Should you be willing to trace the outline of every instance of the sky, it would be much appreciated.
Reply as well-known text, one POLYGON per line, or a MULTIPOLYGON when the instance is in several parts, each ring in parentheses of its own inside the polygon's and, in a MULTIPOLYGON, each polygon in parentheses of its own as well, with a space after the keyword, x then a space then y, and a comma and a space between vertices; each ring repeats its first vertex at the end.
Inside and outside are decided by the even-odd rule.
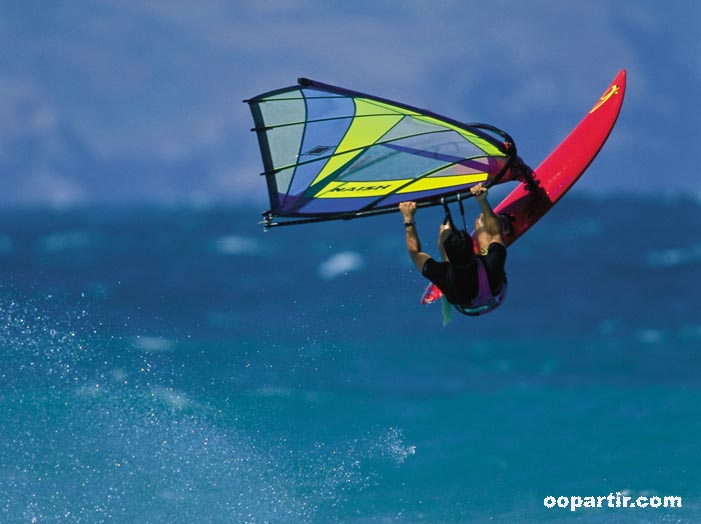
POLYGON ((701 3, 694 0, 491 0, 378 0, 332 1, 310 0, 85 0, 78 2, 49 2, 42 0, 7 0, 0 3, 0 206, 60 206, 133 203, 253 206, 266 207, 267 195, 249 108, 242 101, 263 92, 293 84, 301 76, 417 106, 460 120, 492 123, 513 135, 523 159, 535 168, 589 110, 620 69, 628 70, 627 95, 618 124, 596 161, 574 190, 593 195, 685 195, 701 201, 701 102, 701 3))

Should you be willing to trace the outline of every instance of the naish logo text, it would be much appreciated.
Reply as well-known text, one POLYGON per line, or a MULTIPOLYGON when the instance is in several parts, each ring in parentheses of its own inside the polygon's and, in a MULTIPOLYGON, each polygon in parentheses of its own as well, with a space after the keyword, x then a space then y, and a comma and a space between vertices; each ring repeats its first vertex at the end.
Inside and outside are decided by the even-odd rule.
POLYGON ((336 192, 359 192, 376 191, 380 191, 388 189, 392 187, 390 184, 382 184, 378 185, 342 186, 336 187, 328 191, 331 193, 336 192))

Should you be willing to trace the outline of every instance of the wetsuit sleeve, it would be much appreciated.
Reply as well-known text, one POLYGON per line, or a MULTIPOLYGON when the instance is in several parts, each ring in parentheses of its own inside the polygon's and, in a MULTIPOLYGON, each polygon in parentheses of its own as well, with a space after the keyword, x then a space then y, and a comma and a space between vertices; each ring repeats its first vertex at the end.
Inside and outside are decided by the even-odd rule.
POLYGON ((433 283, 445 293, 447 288, 447 271, 449 264, 446 262, 437 262, 434 258, 429 258, 424 264, 422 271, 422 275, 433 283))
POLYGON ((501 290, 505 280, 506 280, 505 267, 507 253, 506 246, 495 242, 490 244, 487 255, 482 257, 487 274, 491 291, 496 294, 501 290))
POLYGON ((488 252, 483 258, 483 260, 487 269, 497 272, 504 272, 507 253, 506 247, 502 244, 494 242, 489 245, 488 252))

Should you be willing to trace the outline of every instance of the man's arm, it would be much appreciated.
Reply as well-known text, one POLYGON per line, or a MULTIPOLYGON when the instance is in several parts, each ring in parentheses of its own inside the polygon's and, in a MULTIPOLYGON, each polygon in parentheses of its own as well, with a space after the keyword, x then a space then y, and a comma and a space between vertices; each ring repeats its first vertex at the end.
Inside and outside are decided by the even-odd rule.
POLYGON ((477 240, 481 250, 486 250, 492 242, 504 243, 502 231, 502 225, 500 220, 493 211, 487 199, 487 190, 481 183, 472 187, 471 191, 479 205, 482 212, 477 219, 475 224, 477 240))
POLYGON ((439 229, 438 242, 438 248, 444 262, 449 261, 445 250, 444 243, 446 239, 452 232, 451 225, 447 223, 441 225, 439 229))
POLYGON ((407 250, 412 261, 420 272, 422 271, 425 263, 431 257, 426 253, 421 250, 421 245, 414 220, 414 216, 416 211, 416 202, 403 202, 398 205, 405 223, 406 235, 406 242, 407 250))

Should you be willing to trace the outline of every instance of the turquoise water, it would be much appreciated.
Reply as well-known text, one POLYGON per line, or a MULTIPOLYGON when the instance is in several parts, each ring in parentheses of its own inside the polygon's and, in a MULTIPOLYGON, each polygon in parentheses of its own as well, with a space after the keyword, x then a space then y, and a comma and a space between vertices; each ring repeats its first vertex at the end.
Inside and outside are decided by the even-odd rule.
MULTIPOLYGON (((0 217, 0 270, 2 278, 0 346, 0 523, 289 523, 698 522, 701 518, 701 403, 701 241, 698 203, 643 200, 601 201, 570 197, 509 251, 510 297, 498 313, 479 319, 458 318, 442 329, 440 309, 417 305, 424 283, 410 264, 403 245, 403 229, 399 216, 261 232, 255 212, 216 209, 5 210, 0 217), (606 496, 617 491, 632 497, 681 496, 683 508, 545 508, 546 496, 606 496)), ((432 251, 440 212, 423 211, 416 217, 425 247, 432 251)))

